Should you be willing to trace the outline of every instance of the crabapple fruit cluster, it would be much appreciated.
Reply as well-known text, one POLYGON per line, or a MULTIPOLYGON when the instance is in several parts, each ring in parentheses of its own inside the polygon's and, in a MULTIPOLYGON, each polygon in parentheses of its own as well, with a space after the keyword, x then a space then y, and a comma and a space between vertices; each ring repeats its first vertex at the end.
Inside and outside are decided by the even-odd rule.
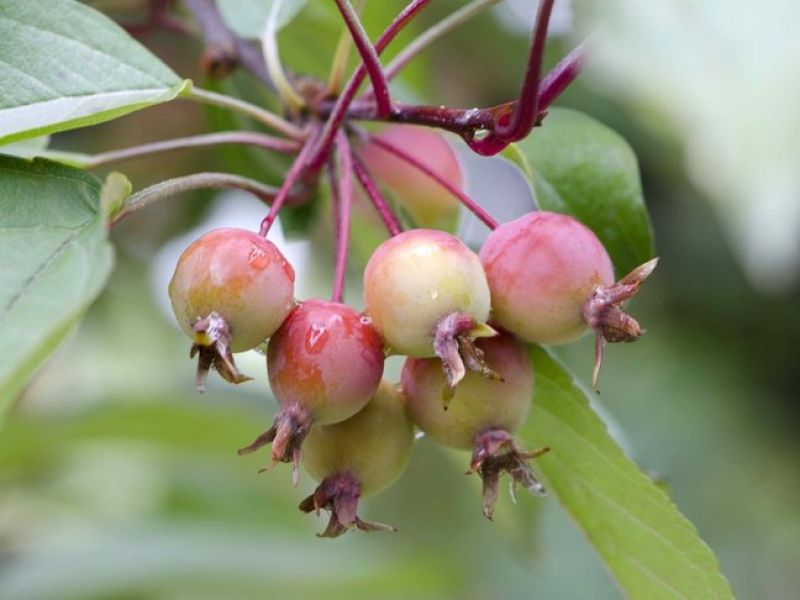
POLYGON ((477 472, 483 480, 483 513, 492 518, 502 473, 508 473, 513 483, 541 496, 545 487, 527 462, 549 450, 524 451, 512 438, 527 418, 534 394, 534 372, 525 343, 565 343, 593 329, 598 339, 595 375, 604 341, 634 341, 643 331, 618 305, 634 295, 656 264, 652 260, 615 283, 610 258, 592 231, 571 217, 555 213, 535 212, 495 228, 477 255, 455 236, 437 229, 412 229, 395 235, 376 248, 364 271, 364 313, 339 302, 314 299, 296 302, 293 295, 294 271, 275 246, 257 234, 235 228, 212 231, 193 243, 180 258, 168 290, 180 327, 193 339, 192 355, 199 354, 198 388, 212 367, 226 380, 237 384, 249 378, 238 372, 231 353, 260 347, 265 341, 268 379, 279 408, 272 426, 239 452, 244 455, 271 444, 271 465, 291 461, 296 486, 300 463, 320 485, 299 506, 305 512, 328 510, 331 518, 322 536, 336 537, 349 530, 392 530, 390 526, 363 520, 357 513, 359 498, 383 490, 398 478, 411 457, 415 426, 441 445, 473 452, 468 472, 477 472), (399 385, 382 380, 386 354, 407 356, 399 385))

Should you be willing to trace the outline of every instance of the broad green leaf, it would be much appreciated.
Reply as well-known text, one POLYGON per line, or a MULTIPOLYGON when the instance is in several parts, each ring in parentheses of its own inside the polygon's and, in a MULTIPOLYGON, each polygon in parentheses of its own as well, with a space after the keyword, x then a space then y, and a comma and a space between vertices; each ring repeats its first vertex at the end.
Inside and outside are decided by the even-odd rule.
POLYGON ((0 97, 0 144, 106 121, 145 107, 176 98, 188 84, 108 18, 91 8, 73 0, 4 0, 0 5, 0 79, 2 86, 0 97))
POLYGON ((111 269, 114 254, 107 240, 107 225, 100 206, 100 182, 84 172, 39 159, 31 161, 0 155, 0 357, 0 409, 9 403, 33 373, 66 335, 84 311, 101 290, 111 269))
POLYGON ((567 371, 546 351, 533 347, 531 353, 536 372, 536 393, 530 417, 520 435, 529 445, 548 446, 552 450, 536 461, 535 468, 543 475, 550 490, 584 532, 627 597, 651 600, 665 598, 732 598, 732 593, 711 550, 700 538, 694 526, 682 516, 670 499, 625 454, 609 434, 604 423, 591 409, 586 394, 567 371))
POLYGON ((609 252, 618 274, 623 275, 653 256, 652 230, 643 197, 637 160, 632 150, 625 140, 612 130, 589 116, 573 110, 552 108, 541 127, 534 130, 530 136, 516 145, 527 159, 533 172, 533 183, 540 209, 570 214, 593 230, 609 252))
MULTIPOLYGON (((231 29, 240 36, 247 38, 259 38, 263 32, 268 17, 276 0, 218 0, 217 4, 221 14, 231 29)), ((282 0, 276 28, 278 31, 292 21, 306 4, 306 0, 282 0)))

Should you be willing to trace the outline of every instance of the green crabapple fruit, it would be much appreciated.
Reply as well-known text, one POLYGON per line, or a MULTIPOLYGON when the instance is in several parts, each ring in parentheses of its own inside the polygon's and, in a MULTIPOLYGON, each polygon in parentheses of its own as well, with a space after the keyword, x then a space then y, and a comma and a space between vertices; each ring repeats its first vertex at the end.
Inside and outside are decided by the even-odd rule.
POLYGON ((267 351, 267 361, 269 380, 274 395, 281 407, 271 428, 260 436, 249 446, 240 450, 240 454, 251 452, 267 444, 272 443, 271 455, 273 463, 293 461, 294 467, 293 476, 296 482, 301 445, 312 424, 329 425, 347 419, 362 409, 374 394, 381 380, 384 366, 383 342, 368 318, 346 305, 322 300, 308 300, 299 305, 270 339, 267 351))
POLYGON ((434 440, 448 447, 473 451, 469 472, 478 471, 483 481, 483 512, 488 518, 492 517, 498 494, 499 477, 504 470, 512 477, 514 485, 519 484, 537 495, 544 495, 544 487, 525 461, 540 455, 548 449, 524 452, 517 447, 511 435, 520 427, 527 417, 533 397, 534 379, 533 367, 525 347, 511 335, 502 334, 475 342, 485 354, 487 361, 495 367, 502 379, 489 380, 474 373, 468 373, 455 391, 454 398, 448 410, 444 410, 438 398, 445 383, 438 359, 407 358, 402 374, 402 386, 411 418, 419 428, 434 440))
MULTIPOLYGON (((449 230, 454 227, 458 217, 460 205, 459 201, 435 180, 398 157, 373 142, 369 142, 362 147, 360 154, 367 168, 376 180, 388 188, 397 202, 408 214, 418 227, 449 230)), ((424 127, 404 125, 390 125, 374 136, 395 146, 411 150, 416 158, 421 161, 454 187, 460 189, 464 184, 460 166, 454 150, 440 133, 424 127)))
POLYGON ((490 310, 489 287, 479 258, 458 238, 443 231, 416 229, 401 233, 381 244, 372 255, 364 271, 364 295, 366 311, 391 351, 415 357, 439 356, 448 381, 447 396, 464 376, 467 368, 492 376, 492 372, 483 362, 480 352, 472 342, 473 338, 490 336, 497 333, 485 324, 490 310))
POLYGON ((413 426, 407 414, 400 392, 396 386, 383 381, 371 401, 357 414, 337 424, 313 427, 304 443, 303 463, 307 471, 320 483, 315 492, 300 504, 300 509, 307 513, 325 508, 331 512, 329 523, 321 537, 336 537, 353 527, 367 531, 393 531, 394 527, 362 520, 357 514, 359 498, 377 493, 390 486, 401 474, 409 461, 414 441, 413 426))
POLYGON ((175 316, 182 329, 194 340, 190 355, 199 354, 197 385, 199 391, 203 391, 205 379, 210 368, 214 367, 224 379, 236 383, 251 379, 239 373, 233 361, 232 353, 253 349, 272 335, 286 318, 294 304, 294 287, 295 275, 291 266, 274 244, 249 231, 232 228, 224 228, 208 232, 189 246, 180 256, 168 289, 175 316))
POLYGON ((596 387, 604 342, 634 341, 644 333, 635 320, 620 309, 619 304, 637 293, 641 284, 654 270, 658 259, 644 263, 615 284, 613 265, 603 245, 591 230, 570 216, 548 212, 533 212, 500 226, 491 233, 479 252, 492 294, 492 322, 529 342, 548 344, 558 344, 573 341, 591 329, 596 332, 596 356, 593 383, 596 387))

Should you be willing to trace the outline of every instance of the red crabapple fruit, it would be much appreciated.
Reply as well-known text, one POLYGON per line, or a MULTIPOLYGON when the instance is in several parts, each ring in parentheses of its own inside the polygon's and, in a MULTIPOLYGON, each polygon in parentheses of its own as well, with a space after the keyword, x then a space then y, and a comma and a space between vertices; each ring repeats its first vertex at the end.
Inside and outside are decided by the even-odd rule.
POLYGON ((366 405, 377 389, 383 373, 384 359, 382 340, 368 318, 346 305, 322 300, 308 300, 299 305, 270 339, 267 352, 268 375, 273 394, 281 407, 271 428, 260 436, 249 446, 240 450, 240 454, 252 452, 270 443, 272 463, 293 461, 294 465, 293 478, 296 483, 298 466, 301 456, 300 447, 312 424, 328 425, 340 422, 354 415, 366 405))
MULTIPOLYGON (((369 142, 363 146, 360 154, 368 170, 375 179, 389 189, 393 197, 405 210, 418 227, 449 230, 453 228, 457 220, 460 204, 458 200, 442 186, 427 175, 376 144, 369 142)), ((374 136, 395 146, 408 149, 419 160, 457 189, 463 188, 463 179, 460 166, 454 150, 440 133, 424 127, 404 125, 390 125, 374 136)))
POLYGON ((212 230, 193 243, 181 254, 169 286, 169 294, 176 319, 183 330, 194 340, 190 355, 199 354, 197 377, 197 389, 202 392, 208 371, 214 367, 226 381, 237 383, 251 379, 238 372, 231 353, 253 349, 271 336, 286 318, 294 304, 294 270, 274 244, 249 231, 231 228, 212 230))
POLYGON ((520 451, 511 436, 526 419, 532 402, 534 383, 533 367, 524 345, 507 333, 475 342, 484 353, 487 361, 495 367, 502 379, 487 379, 474 373, 468 373, 458 387, 448 410, 444 410, 439 399, 442 387, 446 385, 438 359, 408 358, 402 371, 402 387, 411 417, 418 427, 434 440, 448 447, 473 451, 469 472, 478 471, 483 481, 483 513, 491 519, 498 494, 499 477, 504 470, 511 476, 514 485, 519 484, 537 495, 545 495, 544 487, 525 461, 548 451, 544 448, 531 452, 520 451))
POLYGON ((489 288, 478 256, 456 237, 443 231, 417 229, 404 232, 386 241, 372 254, 364 273, 364 294, 367 313, 392 352, 417 357, 440 356, 448 383, 446 396, 450 396, 457 383, 463 378, 467 368, 481 372, 490 377, 494 375, 484 362, 472 339, 490 336, 497 333, 485 324, 490 310, 489 288))
POLYGON ((636 341, 644 332, 638 323, 618 306, 636 294, 642 283, 655 269, 657 259, 645 262, 615 284, 612 263, 603 245, 591 230, 570 216, 548 212, 534 212, 500 226, 491 233, 481 249, 480 254, 492 294, 492 322, 529 342, 548 344, 557 344, 573 341, 591 329, 596 332, 596 356, 593 383, 596 387, 604 342, 636 341))
POLYGON ((300 504, 300 509, 305 512, 327 509, 331 513, 329 523, 321 537, 336 537, 354 527, 366 531, 394 531, 392 526, 364 521, 356 514, 360 497, 375 494, 390 486, 401 474, 409 461, 414 439, 413 428, 397 386, 383 381, 372 399, 360 412, 346 420, 332 425, 313 426, 304 443, 303 463, 307 471, 320 483, 315 492, 300 504))

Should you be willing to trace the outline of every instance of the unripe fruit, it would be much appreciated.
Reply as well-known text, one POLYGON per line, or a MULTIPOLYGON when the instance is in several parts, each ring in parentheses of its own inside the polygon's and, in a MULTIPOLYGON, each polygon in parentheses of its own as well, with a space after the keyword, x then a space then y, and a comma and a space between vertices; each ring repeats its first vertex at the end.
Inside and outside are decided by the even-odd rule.
MULTIPOLYGON (((612 263, 604 247, 592 231, 568 215, 546 212, 534 212, 502 225, 491 233, 479 252, 492 294, 492 322, 530 342, 556 344, 573 341, 591 329, 597 332, 599 349, 604 341, 633 341, 643 333, 637 322, 620 310, 618 304, 634 295, 655 267, 656 260, 646 263, 615 284, 612 263)), ((595 380, 600 357, 598 352, 595 380)))
POLYGON ((525 347, 509 334, 502 334, 496 337, 480 340, 476 343, 502 379, 489 380, 474 373, 468 373, 458 387, 449 407, 445 410, 440 403, 441 390, 446 384, 438 359, 409 358, 405 363, 402 375, 402 387, 412 419, 428 436, 445 446, 474 451, 469 471, 479 471, 484 483, 483 511, 491 519, 497 497, 499 477, 502 471, 508 471, 514 481, 537 495, 544 494, 544 488, 525 460, 543 454, 546 449, 525 453, 517 448, 511 436, 526 419, 532 402, 534 382, 533 367, 525 347))
POLYGON ((364 521, 357 516, 357 506, 359 498, 377 493, 391 485, 405 469, 410 457, 414 438, 412 425, 397 387, 384 381, 372 399, 360 412, 348 419, 333 425, 313 427, 304 444, 303 464, 312 476, 321 483, 314 494, 305 499, 299 508, 306 512, 326 508, 332 512, 324 537, 335 537, 354 527, 364 530, 393 530, 392 527, 364 521))
POLYGON ((294 270, 275 245, 252 232, 240 229, 224 228, 209 232, 191 244, 180 257, 169 285, 169 294, 176 319, 183 330, 194 339, 192 355, 199 351, 198 388, 202 391, 205 374, 213 365, 225 379, 236 383, 248 379, 237 372, 230 353, 252 349, 272 335, 286 318, 294 304, 294 270))
POLYGON ((276 417, 273 427, 240 453, 246 453, 272 442, 272 462, 299 462, 301 445, 312 424, 328 425, 345 420, 360 411, 375 393, 383 374, 384 360, 382 340, 367 318, 346 305, 320 300, 308 300, 299 305, 270 340, 267 353, 267 364, 271 388, 281 408, 276 417))
MULTIPOLYGON (((418 227, 451 230, 457 221, 460 205, 459 201, 442 186, 427 175, 393 154, 385 150, 373 142, 369 142, 360 150, 360 155, 372 176, 391 191, 393 197, 405 210, 418 227)), ((374 136, 395 146, 406 149, 455 188, 462 189, 464 184, 460 166, 454 151, 442 135, 435 131, 424 127, 404 125, 390 125, 374 136)))
MULTIPOLYGON (((470 338, 491 335, 495 332, 485 325, 490 306, 489 288, 478 256, 456 237, 441 231, 418 229, 404 232, 384 242, 370 258, 364 273, 364 288, 366 311, 392 352, 418 357, 439 356, 444 362, 451 389, 464 376, 464 347, 472 348, 470 338)), ((467 366, 476 361, 467 360, 467 366)))

